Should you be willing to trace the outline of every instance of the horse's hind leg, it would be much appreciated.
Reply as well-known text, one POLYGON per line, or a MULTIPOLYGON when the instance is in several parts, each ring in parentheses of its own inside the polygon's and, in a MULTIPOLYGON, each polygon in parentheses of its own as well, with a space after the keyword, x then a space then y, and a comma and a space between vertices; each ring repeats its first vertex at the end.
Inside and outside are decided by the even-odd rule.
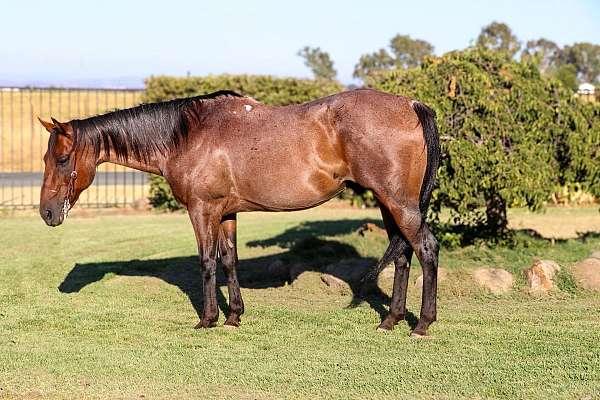
POLYGON ((439 246, 437 241, 431 232, 419 208, 418 204, 413 205, 403 204, 389 197, 380 197, 380 201, 386 206, 404 237, 407 239, 420 262, 423 270, 423 278, 422 301, 420 316, 418 323, 412 334, 415 336, 426 336, 429 325, 436 320, 437 275, 439 246))
POLYGON ((237 230, 236 223, 236 214, 224 217, 220 225, 219 240, 219 251, 227 280, 227 284, 229 297, 229 314, 225 322, 225 326, 239 327, 240 323, 240 317, 244 311, 244 306, 236 271, 238 263, 236 234, 237 230))
POLYGON ((392 330, 399 321, 404 319, 406 311, 406 299, 411 260, 413 251, 408 242, 403 236, 394 219, 388 209, 384 206, 380 205, 383 220, 390 242, 390 246, 397 246, 398 254, 394 259, 395 270, 393 288, 389 314, 381 323, 378 328, 382 330, 392 330))

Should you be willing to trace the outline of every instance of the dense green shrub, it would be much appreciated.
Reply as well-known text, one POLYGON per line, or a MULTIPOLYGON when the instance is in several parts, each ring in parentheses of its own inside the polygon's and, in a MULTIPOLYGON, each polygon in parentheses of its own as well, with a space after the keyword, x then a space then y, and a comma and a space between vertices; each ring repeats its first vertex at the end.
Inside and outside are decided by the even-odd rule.
MULTIPOLYGON (((155 102, 210 93, 220 90, 233 90, 269 105, 284 105, 301 103, 342 91, 343 87, 335 81, 288 78, 278 78, 270 76, 235 75, 211 75, 204 77, 192 77, 182 78, 163 76, 153 77, 146 79, 146 89, 143 99, 144 103, 155 102)), ((182 208, 174 198, 167 182, 162 177, 152 176, 150 183, 150 195, 149 200, 153 207, 160 209, 173 211, 182 208)))
POLYGON ((269 105, 284 105, 301 103, 341 91, 343 87, 337 81, 271 77, 273 76, 231 75, 211 75, 204 77, 192 77, 182 78, 162 76, 148 78, 145 82, 146 89, 143 101, 148 102, 156 102, 181 97, 186 97, 210 93, 220 90, 233 90, 269 105))
POLYGON ((442 160, 439 171, 438 188, 434 193, 432 201, 434 214, 438 214, 443 206, 451 209, 453 223, 475 227, 485 227, 488 233, 500 236, 507 231, 506 207, 511 206, 526 206, 533 210, 540 209, 549 198, 556 185, 568 182, 583 182, 589 189, 598 181, 599 145, 598 106, 580 103, 560 82, 542 77, 536 65, 528 62, 517 62, 502 52, 493 52, 480 49, 451 52, 441 57, 430 57, 418 68, 388 72, 374 75, 368 85, 385 91, 418 99, 435 109, 442 142, 442 160))

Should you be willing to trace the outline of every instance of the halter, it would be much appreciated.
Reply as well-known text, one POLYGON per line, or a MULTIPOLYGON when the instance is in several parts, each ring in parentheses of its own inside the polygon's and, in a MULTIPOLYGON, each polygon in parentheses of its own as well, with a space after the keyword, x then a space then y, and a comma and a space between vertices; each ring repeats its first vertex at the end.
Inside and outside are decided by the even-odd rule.
POLYGON ((71 208, 70 199, 74 193, 75 187, 75 180, 77 179, 76 164, 76 158, 74 158, 73 169, 70 175, 70 179, 68 184, 67 193, 63 205, 62 211, 65 219, 66 219, 71 208))

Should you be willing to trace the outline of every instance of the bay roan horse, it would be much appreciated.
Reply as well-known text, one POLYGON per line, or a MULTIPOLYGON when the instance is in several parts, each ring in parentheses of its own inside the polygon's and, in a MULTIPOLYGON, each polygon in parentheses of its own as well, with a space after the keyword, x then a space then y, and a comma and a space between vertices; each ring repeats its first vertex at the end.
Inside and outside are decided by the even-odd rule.
POLYGON ((203 280, 203 313, 197 327, 214 327, 218 319, 216 291, 216 266, 219 255, 227 277, 230 312, 225 322, 226 326, 238 326, 244 309, 236 273, 236 213, 248 211, 288 211, 305 209, 319 205, 335 196, 349 183, 372 190, 379 202, 390 243, 382 259, 374 269, 375 274, 391 261, 395 262, 395 277, 389 314, 380 325, 379 329, 390 330, 404 317, 410 262, 414 250, 423 268, 423 294, 420 319, 412 335, 423 336, 436 317, 438 243, 428 228, 425 219, 439 161, 439 140, 433 111, 417 101, 368 89, 361 89, 341 93, 300 105, 273 107, 229 91, 139 106, 81 120, 41 122, 51 134, 45 156, 45 171, 39 212, 49 226, 59 226, 80 195, 92 182, 98 165, 107 161, 164 176, 178 201, 187 208, 196 235, 203 280))

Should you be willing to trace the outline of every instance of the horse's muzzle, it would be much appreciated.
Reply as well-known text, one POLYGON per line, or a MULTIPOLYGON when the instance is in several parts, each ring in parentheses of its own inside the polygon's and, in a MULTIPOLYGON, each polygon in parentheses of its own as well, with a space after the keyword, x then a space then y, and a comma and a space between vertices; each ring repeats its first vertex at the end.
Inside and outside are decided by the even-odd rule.
POLYGON ((62 223, 64 219, 64 215, 62 211, 62 208, 40 207, 40 214, 45 223, 49 226, 55 227, 62 223))

